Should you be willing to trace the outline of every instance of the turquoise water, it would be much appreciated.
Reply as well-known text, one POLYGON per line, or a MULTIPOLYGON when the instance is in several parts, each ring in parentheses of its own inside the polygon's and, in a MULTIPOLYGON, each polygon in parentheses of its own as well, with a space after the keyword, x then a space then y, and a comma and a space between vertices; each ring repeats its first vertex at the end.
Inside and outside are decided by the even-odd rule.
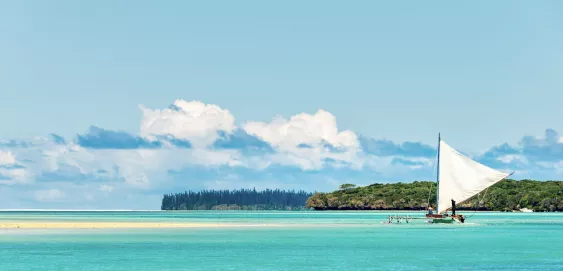
MULTIPOLYGON (((0 212, 0 223, 8 221, 86 221, 147 222, 208 222, 217 223, 280 224, 281 227, 151 229, 0 229, 0 270, 195 270, 453 270, 563 270, 563 213, 478 213, 469 217, 465 225, 434 225, 421 223, 381 224, 390 213, 374 212, 0 212)), ((402 213, 421 217, 423 213, 402 213)))

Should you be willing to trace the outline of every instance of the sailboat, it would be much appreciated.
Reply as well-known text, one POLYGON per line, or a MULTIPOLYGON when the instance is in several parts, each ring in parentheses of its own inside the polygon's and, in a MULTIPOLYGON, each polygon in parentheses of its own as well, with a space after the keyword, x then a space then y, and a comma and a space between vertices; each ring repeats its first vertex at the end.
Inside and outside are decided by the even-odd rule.
POLYGON ((502 172, 479 163, 462 154, 441 140, 439 133, 438 136, 437 165, 437 192, 436 214, 429 208, 426 218, 433 223, 464 223, 466 218, 463 214, 456 214, 456 203, 459 204, 471 198, 489 187, 513 174, 502 172), (448 210, 451 210, 451 215, 447 214, 448 210))

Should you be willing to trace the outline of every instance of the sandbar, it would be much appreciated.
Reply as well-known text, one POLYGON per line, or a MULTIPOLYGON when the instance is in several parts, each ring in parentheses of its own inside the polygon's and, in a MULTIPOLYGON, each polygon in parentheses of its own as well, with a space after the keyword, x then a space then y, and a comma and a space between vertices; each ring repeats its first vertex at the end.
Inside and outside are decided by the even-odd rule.
POLYGON ((183 223, 161 222, 162 223, 154 222, 29 222, 0 222, 0 229, 14 228, 31 229, 85 229, 124 228, 208 228, 231 227, 278 227, 282 225, 278 224, 246 224, 224 223, 183 223))

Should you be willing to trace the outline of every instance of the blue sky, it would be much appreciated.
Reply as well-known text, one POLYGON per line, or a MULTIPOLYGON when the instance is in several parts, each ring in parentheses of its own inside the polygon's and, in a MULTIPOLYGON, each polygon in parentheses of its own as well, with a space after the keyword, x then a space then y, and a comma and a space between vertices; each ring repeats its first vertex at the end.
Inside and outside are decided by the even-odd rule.
POLYGON ((162 3, 143 1, 98 2, 52 1, 17 1, 3 4, 0 14, 0 173, 0 205, 9 208, 69 207, 84 208, 154 208, 162 193, 182 189, 258 187, 304 188, 310 190, 331 190, 344 181, 362 183, 432 178, 432 159, 438 131, 454 147, 498 169, 516 170, 515 178, 560 179, 563 165, 563 142, 557 131, 562 131, 563 99, 563 4, 558 1, 478 1, 467 4, 443 2, 423 3, 411 2, 408 9, 398 3, 317 1, 273 3, 246 1, 212 3, 177 1, 162 3), (143 204, 132 206, 125 199, 140 198, 143 204))

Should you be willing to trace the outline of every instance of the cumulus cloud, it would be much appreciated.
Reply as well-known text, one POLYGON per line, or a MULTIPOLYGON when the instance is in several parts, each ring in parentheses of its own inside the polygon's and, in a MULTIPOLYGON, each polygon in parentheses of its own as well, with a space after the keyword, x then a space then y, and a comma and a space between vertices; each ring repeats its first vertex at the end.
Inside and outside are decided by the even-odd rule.
POLYGON ((4 151, 0 151, 0 165, 13 165, 15 162, 15 158, 12 154, 12 153, 8 151, 9 152, 4 151))
POLYGON ((283 165, 288 165, 295 164, 306 170, 322 168, 328 161, 341 162, 356 166, 361 166, 361 160, 357 155, 360 147, 357 135, 350 130, 339 131, 335 116, 328 112, 323 110, 319 110, 314 114, 303 113, 295 115, 288 119, 278 116, 269 123, 249 121, 243 127, 244 131, 250 135, 253 135, 274 147, 279 152, 269 157, 268 161, 271 163, 279 163, 283 165))
POLYGON ((19 183, 25 183, 30 181, 31 177, 29 173, 27 172, 25 167, 19 164, 12 152, 8 151, 0 151, 0 184, 11 185, 19 183))
POLYGON ((498 160, 506 164, 510 164, 515 162, 519 162, 527 164, 528 162, 527 158, 521 155, 513 155, 507 154, 509 155, 504 155, 497 158, 497 160, 498 160))
POLYGON ((25 169, 23 168, 10 168, 0 167, 0 184, 11 185, 19 183, 24 183, 29 181, 28 175, 25 169))
MULTIPOLYGON (((358 135, 351 131, 339 130, 335 116, 321 109, 313 114, 301 113, 288 118, 276 117, 270 122, 249 121, 236 127, 234 116, 227 110, 215 105, 194 101, 177 100, 167 109, 151 109, 141 106, 140 132, 136 134, 90 126, 87 131, 69 139, 53 134, 28 140, 16 139, 0 140, 0 204, 30 209, 36 206, 90 208, 120 208, 145 209, 158 208, 161 194, 192 189, 218 188, 273 188, 329 191, 346 182, 360 184, 383 182, 422 180, 434 180, 435 147, 419 142, 397 142, 358 135)), ((489 166, 506 171, 513 170, 517 172, 513 177, 524 178, 552 179, 563 174, 563 143, 557 131, 548 129, 542 137, 525 136, 518 144, 500 144, 473 158, 489 166)))
POLYGON ((295 149, 298 145, 321 146, 327 143, 335 147, 352 148, 357 148, 359 145, 356 134, 349 130, 339 131, 337 125, 335 116, 329 112, 322 110, 318 110, 314 115, 303 113, 293 116, 288 121, 282 117, 277 117, 271 123, 257 122, 247 122, 244 126, 244 130, 249 134, 254 135, 275 146, 281 149, 295 149))
POLYGON ((141 123, 140 132, 141 136, 150 140, 154 140, 159 136, 172 136, 178 139, 188 140, 196 147, 205 147, 214 143, 218 137, 218 132, 223 131, 230 134, 235 128, 235 118, 229 111, 212 104, 207 104, 197 101, 176 100, 170 108, 160 110, 147 108, 141 105, 143 116, 141 123))

